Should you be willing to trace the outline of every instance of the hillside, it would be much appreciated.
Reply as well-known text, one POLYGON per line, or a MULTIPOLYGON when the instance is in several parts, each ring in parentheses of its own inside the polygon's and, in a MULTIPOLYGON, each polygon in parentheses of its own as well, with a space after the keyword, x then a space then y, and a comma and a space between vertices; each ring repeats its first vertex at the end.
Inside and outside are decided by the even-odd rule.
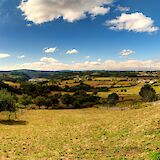
POLYGON ((19 116, 19 121, 15 122, 8 126, 1 115, 0 128, 0 159, 4 160, 8 159, 13 160, 26 160, 30 159, 37 160, 41 159, 42 160, 48 159, 53 160, 63 159, 64 160, 74 160, 78 159, 89 160, 117 160, 132 159, 137 160, 144 159, 159 160, 160 154, 160 106, 153 106, 135 110, 126 110, 122 111, 113 109, 99 108, 75 110, 31 110, 26 112, 19 116))

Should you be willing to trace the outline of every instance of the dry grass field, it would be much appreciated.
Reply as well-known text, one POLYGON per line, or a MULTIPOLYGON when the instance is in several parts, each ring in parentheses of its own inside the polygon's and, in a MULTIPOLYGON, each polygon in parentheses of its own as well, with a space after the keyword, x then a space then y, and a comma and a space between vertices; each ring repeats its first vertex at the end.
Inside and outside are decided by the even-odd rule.
POLYGON ((118 109, 97 108, 74 110, 30 110, 19 116, 19 120, 9 123, 3 120, 7 117, 1 113, 0 118, 0 160, 79 160, 132 160, 159 160, 160 156, 160 106, 152 106, 135 110, 126 110, 122 111, 118 109))

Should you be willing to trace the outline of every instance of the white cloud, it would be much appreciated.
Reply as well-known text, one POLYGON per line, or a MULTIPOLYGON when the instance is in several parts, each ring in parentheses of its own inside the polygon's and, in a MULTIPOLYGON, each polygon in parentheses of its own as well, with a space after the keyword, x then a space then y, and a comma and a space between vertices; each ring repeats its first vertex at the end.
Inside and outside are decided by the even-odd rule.
POLYGON ((91 56, 86 56, 85 59, 89 59, 90 57, 91 56))
POLYGON ((55 58, 42 57, 40 60, 40 62, 44 62, 53 63, 58 63, 58 60, 54 59, 55 58))
POLYGON ((25 58, 25 55, 23 55, 19 56, 16 58, 21 59, 25 58))
POLYGON ((39 61, 30 63, 21 64, 13 66, 2 66, 1 65, 0 70, 7 70, 22 69, 26 69, 45 70, 53 70, 51 71, 58 70, 160 70, 160 61, 148 60, 145 61, 135 60, 118 61, 112 60, 100 61, 89 61, 78 63, 74 63, 76 62, 69 64, 60 62, 57 60, 53 58, 42 57, 39 61))
POLYGON ((52 48, 45 48, 44 51, 46 53, 54 53, 58 50, 57 49, 56 47, 52 48))
POLYGON ((32 27, 32 24, 28 23, 30 24, 26 24, 27 27, 32 27))
POLYGON ((100 15, 104 15, 108 13, 109 13, 110 9, 108 6, 108 8, 102 7, 97 7, 93 8, 90 12, 90 13, 92 16, 93 17, 100 15))
POLYGON ((122 12, 127 12, 131 10, 129 9, 131 8, 127 7, 118 6, 117 9, 122 12))
POLYGON ((128 49, 122 49, 124 50, 120 51, 120 55, 123 56, 128 56, 135 53, 135 51, 128 49))
POLYGON ((0 53, 0 59, 5 58, 11 57, 10 56, 10 54, 2 53, 0 53))
POLYGON ((106 25, 109 26, 110 29, 115 30, 125 30, 137 32, 147 32, 149 33, 157 31, 159 28, 154 25, 154 21, 149 17, 147 17, 141 13, 136 12, 136 13, 127 14, 123 13, 120 15, 122 16, 120 16, 115 19, 108 21, 106 21, 106 25))
POLYGON ((27 21, 30 21, 36 24, 41 24, 47 22, 52 21, 61 17, 65 20, 69 22, 73 22, 87 17, 87 13, 88 13, 92 16, 103 15, 107 13, 109 9, 105 6, 110 4, 114 1, 112 0, 22 0, 21 4, 18 7, 23 13, 24 16, 27 21))
POLYGON ((80 52, 78 50, 74 49, 70 50, 69 50, 65 53, 68 54, 78 54, 80 52))
POLYGON ((44 60, 41 60, 41 61, 28 64, 24 64, 20 66, 19 65, 19 69, 21 67, 29 69, 34 69, 32 68, 39 70, 149 70, 151 69, 156 70, 160 69, 160 62, 158 61, 149 60, 145 61, 133 60, 120 61, 120 62, 114 60, 100 61, 102 62, 94 61, 88 61, 80 63, 69 64, 63 63, 56 61, 57 62, 48 59, 44 60))

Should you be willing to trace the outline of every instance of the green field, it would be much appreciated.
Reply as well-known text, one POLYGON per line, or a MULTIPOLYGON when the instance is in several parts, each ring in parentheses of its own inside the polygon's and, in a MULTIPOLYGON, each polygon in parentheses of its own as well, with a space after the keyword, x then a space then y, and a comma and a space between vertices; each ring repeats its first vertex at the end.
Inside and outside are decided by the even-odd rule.
POLYGON ((10 124, 3 119, 7 118, 1 112, 0 119, 0 160, 57 160, 75 160, 79 159, 84 160, 123 160, 128 159, 141 160, 160 160, 158 159, 160 152, 160 106, 152 106, 150 107, 134 110, 126 110, 122 111, 118 109, 97 108, 74 110, 30 110, 20 115, 18 120, 14 121, 10 124))

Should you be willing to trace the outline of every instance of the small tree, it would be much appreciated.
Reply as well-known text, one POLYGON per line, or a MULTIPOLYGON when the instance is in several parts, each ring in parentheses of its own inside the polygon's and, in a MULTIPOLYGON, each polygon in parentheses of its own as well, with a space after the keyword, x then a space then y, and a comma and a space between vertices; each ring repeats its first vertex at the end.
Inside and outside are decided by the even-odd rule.
POLYGON ((15 96, 12 95, 8 92, 4 90, 1 90, 0 93, 0 112, 4 111, 8 111, 9 113, 9 119, 10 121, 10 117, 12 112, 16 112, 16 103, 15 96))
POLYGON ((68 106, 73 103, 73 97, 71 95, 67 94, 66 94, 62 96, 61 99, 62 103, 67 105, 68 106))
POLYGON ((35 104, 40 107, 41 106, 46 106, 46 98, 42 96, 39 96, 35 98, 34 101, 35 104))
POLYGON ((139 94, 142 98, 144 101, 149 102, 156 101, 157 99, 156 91, 150 86, 152 85, 147 84, 142 87, 140 92, 139 93, 139 94))
POLYGON ((32 103, 32 97, 25 94, 23 94, 19 99, 19 101, 18 99, 19 104, 26 106, 32 103))
POLYGON ((98 94, 98 90, 96 89, 93 90, 93 95, 97 95, 98 94))
POLYGON ((108 104, 112 105, 116 105, 117 101, 118 103, 119 97, 117 93, 113 93, 109 95, 107 99, 108 104))

